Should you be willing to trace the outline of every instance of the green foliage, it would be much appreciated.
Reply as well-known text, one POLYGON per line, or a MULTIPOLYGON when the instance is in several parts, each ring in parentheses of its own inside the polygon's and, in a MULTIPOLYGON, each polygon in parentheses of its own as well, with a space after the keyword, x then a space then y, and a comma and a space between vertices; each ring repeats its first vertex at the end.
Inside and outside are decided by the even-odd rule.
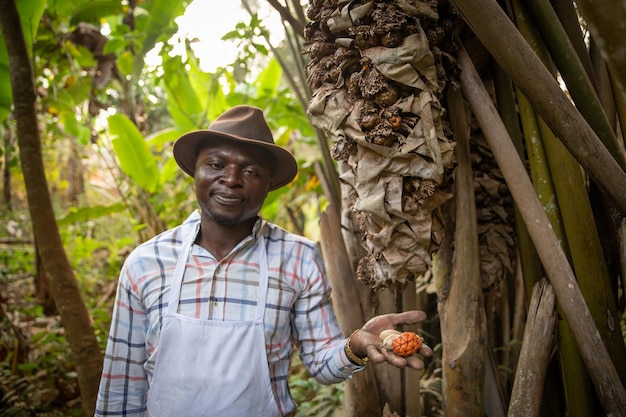
POLYGON ((30 274, 34 273, 34 255, 32 249, 20 248, 5 250, 0 251, 0 283, 6 283, 9 276, 19 274, 30 274))
POLYGON ((156 160, 143 136, 134 123, 133 124, 125 115, 112 115, 108 118, 109 130, 112 140, 113 147, 119 160, 121 169, 127 175, 134 180, 136 184, 144 190, 150 193, 157 192, 160 185, 156 160))
POLYGON ((247 24, 242 22, 238 23, 233 31, 228 32, 220 39, 225 40, 235 41, 235 48, 239 51, 238 56, 232 65, 234 78, 240 82, 244 81, 246 76, 250 74, 250 68, 254 65, 258 65, 261 58, 268 57, 268 50, 265 45, 264 38, 269 37, 269 32, 263 25, 257 14, 253 14, 247 24))
POLYGON ((292 360, 291 369, 289 377, 289 385, 292 396, 298 407, 296 413, 296 417, 338 417, 343 415, 343 410, 344 388, 343 384, 323 385, 314 380, 310 375, 296 354, 292 360))
POLYGON ((63 417, 70 415, 78 415, 63 410, 55 401, 63 400, 65 394, 62 390, 76 391, 78 387, 76 374, 71 363, 67 358, 68 346, 62 333, 60 326, 47 329, 43 328, 30 342, 30 362, 21 363, 17 368, 10 366, 14 359, 15 351, 8 355, 4 361, 0 362, 0 394, 5 393, 0 399, 0 416, 22 416, 45 415, 63 417))
POLYGON ((86 207, 70 207, 67 213, 61 218, 57 220, 57 226, 64 226, 79 222, 85 223, 91 220, 116 213, 122 212, 126 207, 120 203, 116 203, 109 206, 97 205, 86 207))
MULTIPOLYGON (((290 229, 315 234, 306 228, 315 223, 321 191, 310 159, 316 155, 309 147, 315 142, 314 133, 300 104, 284 86, 283 70, 276 60, 270 59, 262 38, 269 33, 255 15, 249 25, 241 24, 228 36, 242 53, 235 63, 212 73, 203 72, 187 40, 183 57, 173 55, 173 45, 167 42, 176 29, 175 17, 183 11, 184 1, 150 0, 137 4, 134 31, 125 22, 129 6, 119 2, 80 0, 69 2, 49 0, 44 13, 45 24, 38 28, 33 60, 39 98, 43 151, 63 244, 84 297, 101 349, 105 347, 118 274, 128 252, 160 227, 168 228, 180 224, 196 206, 192 179, 181 172, 171 154, 171 145, 185 131, 204 128, 228 107, 244 103, 263 107, 277 143, 297 154, 304 149, 298 161, 301 166, 300 176, 291 184, 271 193, 261 213, 266 218, 290 229), (93 84, 99 59, 86 47, 67 40, 79 22, 90 23, 108 36, 102 52, 115 54, 117 71, 103 87, 93 84), (70 181, 70 162, 80 165, 81 193, 74 197, 65 197, 70 181), (157 49, 163 63, 152 68, 144 65, 146 52, 157 49)), ((7 302, 0 298, 10 315, 19 316, 27 343, 28 358, 19 358, 13 354, 15 340, 6 320, 1 322, 0 336, 0 393, 5 392, 5 408, 0 404, 0 415, 31 415, 68 416, 81 412, 65 404, 76 404, 76 397, 62 400, 58 385, 76 387, 76 378, 62 328, 55 317, 47 317, 34 292, 32 277, 36 276, 35 254, 30 243, 0 253, 0 282, 3 288, 19 286, 19 292, 11 291, 7 302)), ((303 374, 293 377, 293 389, 302 408, 300 416, 329 415, 341 405, 343 393, 341 384, 325 388, 303 374)), ((19 175, 14 175, 13 195, 23 204, 24 189, 19 175)), ((12 222, 18 219, 20 227, 31 227, 27 217, 18 211, 6 214, 12 222)), ((9 89, 2 89, 2 71, 0 67, 0 96, 9 89)), ((6 140, 3 152, 12 152, 6 140)))
POLYGON ((254 83, 261 96, 271 96, 279 93, 279 88, 281 85, 282 77, 283 73, 282 68, 276 59, 271 59, 269 63, 261 72, 254 83))
POLYGON ((91 132, 89 128, 79 123, 79 121, 75 115, 68 112, 64 112, 60 121, 61 121, 65 131, 73 137, 75 137, 78 142, 83 145, 87 145, 89 143, 91 132))
MULTIPOLYGON (((21 24, 24 35, 25 43, 28 47, 32 44, 37 34, 39 21, 46 5, 46 0, 30 0, 28 1, 20 1, 16 2, 20 15, 21 24)), ((0 37, 0 123, 2 123, 11 112, 12 99, 12 95, 9 72, 9 67, 8 54, 4 37, 0 37)))
POLYGON ((70 19, 70 25, 74 26, 81 22, 88 23, 98 26, 102 17, 102 16, 113 15, 118 15, 123 13, 123 3, 115 0, 110 1, 102 0, 98 0, 96 1, 92 1, 79 3, 73 10, 70 19))
POLYGON ((134 75, 138 78, 144 66, 144 60, 147 53, 154 48, 157 42, 161 41, 165 42, 170 39, 177 29, 173 17, 179 16, 183 14, 187 3, 182 1, 162 0, 152 0, 147 2, 142 3, 142 9, 139 9, 135 19, 135 29, 134 33, 140 40, 141 49, 134 55, 135 60, 134 65, 134 75))
POLYGON ((172 57, 164 61, 163 68, 165 75, 161 80, 168 95, 168 110, 179 133, 197 129, 207 125, 208 105, 223 94, 219 83, 213 81, 211 75, 201 71, 194 56, 190 56, 185 63, 182 57, 172 57))

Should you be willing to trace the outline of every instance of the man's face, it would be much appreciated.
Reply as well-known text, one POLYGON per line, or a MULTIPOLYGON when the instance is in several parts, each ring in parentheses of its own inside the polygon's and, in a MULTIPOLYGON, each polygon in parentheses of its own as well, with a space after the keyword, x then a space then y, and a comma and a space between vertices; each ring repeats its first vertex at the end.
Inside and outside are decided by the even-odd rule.
POLYGON ((236 144, 226 141, 216 141, 199 150, 196 162, 195 175, 195 186, 196 196, 203 213, 210 220, 220 225, 227 226, 233 226, 252 219, 256 217, 263 204, 271 184, 273 159, 269 153, 258 147, 242 144, 236 144))

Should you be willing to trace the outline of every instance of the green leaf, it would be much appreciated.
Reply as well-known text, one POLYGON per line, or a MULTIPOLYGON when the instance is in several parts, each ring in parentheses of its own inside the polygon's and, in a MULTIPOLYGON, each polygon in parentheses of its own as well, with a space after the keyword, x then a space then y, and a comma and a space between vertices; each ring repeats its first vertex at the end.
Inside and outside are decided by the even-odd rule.
POLYGON ((171 38, 178 28, 175 22, 175 18, 181 16, 184 12, 185 2, 178 0, 152 0, 142 4, 146 11, 146 15, 136 19, 136 25, 135 32, 143 35, 140 51, 135 55, 134 73, 138 75, 143 67, 146 54, 155 47, 156 43, 161 40, 165 42, 171 38))
POLYGON ((128 76, 132 74, 133 58, 132 54, 128 51, 124 51, 117 59, 117 66, 120 71, 124 76, 128 76))
POLYGON ((12 99, 12 95, 9 70, 7 63, 0 63, 0 123, 2 123, 11 112, 12 99))
POLYGON ((262 44, 253 42, 252 44, 258 52, 260 52, 262 55, 267 56, 269 53, 268 49, 262 44))
POLYGON ((83 67, 94 67, 97 65, 97 61, 94 57, 91 51, 84 46, 75 44, 71 42, 67 41, 65 44, 65 48, 67 52, 71 55, 79 66, 83 67))
POLYGON ((220 38, 222 39, 220 40, 227 40, 236 39, 240 38, 239 32, 237 30, 233 30, 228 32, 220 38))
POLYGON ((90 129, 84 123, 79 123, 76 113, 66 112, 62 112, 59 119, 62 119, 63 125, 64 130, 70 135, 78 139, 79 142, 83 144, 87 144, 90 137, 90 129))
POLYGON ((100 0, 96 1, 91 1, 80 4, 74 9, 71 17, 70 18, 70 24, 75 25, 81 22, 90 23, 96 26, 100 27, 100 19, 107 16, 122 14, 123 10, 122 2, 116 0, 110 1, 105 1, 100 0))
POLYGON ((169 180, 176 177, 176 175, 180 170, 174 158, 173 157, 166 160, 161 173, 161 182, 164 184, 169 180))
POLYGON ((278 91, 283 73, 282 67, 275 58, 272 58, 268 64, 258 76, 255 82, 259 95, 275 96, 278 91))
POLYGON ((171 128, 167 128, 162 130, 155 132, 151 134, 147 137, 147 141, 153 146, 157 148, 161 148, 167 144, 171 144, 180 136, 186 132, 178 130, 171 128))
POLYGON ((108 40, 105 44, 103 48, 102 54, 105 55, 110 53, 114 53, 117 57, 126 49, 127 43, 123 38, 115 37, 108 40))
POLYGON ((119 160, 122 171, 126 174, 141 188, 150 193, 156 192, 159 186, 159 173, 156 160, 142 134, 127 116, 119 114, 108 117, 109 130, 113 138, 112 141, 113 147, 119 160))
MULTIPOLYGON (((204 110, 202 103, 190 80, 190 75, 187 71, 192 70, 182 63, 180 56, 163 62, 163 66, 165 73, 163 79, 169 99, 168 106, 170 112, 175 118, 176 122, 180 124, 180 128, 186 130, 192 127, 196 128, 199 122, 198 118, 200 117, 204 110)), ((204 91, 205 96, 207 91, 204 91)))
POLYGON ((57 220, 57 224, 60 226, 64 226, 79 222, 84 222, 105 216, 125 210, 125 206, 121 203, 117 203, 112 205, 104 206, 100 205, 96 206, 79 208, 71 207, 63 217, 57 220))

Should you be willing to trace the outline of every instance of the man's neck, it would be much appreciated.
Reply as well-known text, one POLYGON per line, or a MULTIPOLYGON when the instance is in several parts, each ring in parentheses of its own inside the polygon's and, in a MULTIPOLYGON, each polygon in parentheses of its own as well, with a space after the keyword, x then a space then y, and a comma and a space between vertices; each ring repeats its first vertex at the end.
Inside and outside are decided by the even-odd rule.
POLYGON ((215 256, 219 261, 229 254, 236 245, 252 233, 253 227, 257 219, 253 219, 249 221, 235 225, 230 226, 220 225, 203 217, 201 220, 200 230, 196 239, 195 243, 201 246, 215 256))

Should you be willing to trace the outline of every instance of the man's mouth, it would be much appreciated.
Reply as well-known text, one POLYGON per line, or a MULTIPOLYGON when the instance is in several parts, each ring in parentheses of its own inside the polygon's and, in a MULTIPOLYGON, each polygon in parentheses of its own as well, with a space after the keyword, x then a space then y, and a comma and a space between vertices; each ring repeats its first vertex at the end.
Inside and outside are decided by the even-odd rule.
POLYGON ((221 204, 228 205, 232 205, 239 204, 242 200, 239 196, 231 194, 216 193, 212 196, 214 200, 221 204))

